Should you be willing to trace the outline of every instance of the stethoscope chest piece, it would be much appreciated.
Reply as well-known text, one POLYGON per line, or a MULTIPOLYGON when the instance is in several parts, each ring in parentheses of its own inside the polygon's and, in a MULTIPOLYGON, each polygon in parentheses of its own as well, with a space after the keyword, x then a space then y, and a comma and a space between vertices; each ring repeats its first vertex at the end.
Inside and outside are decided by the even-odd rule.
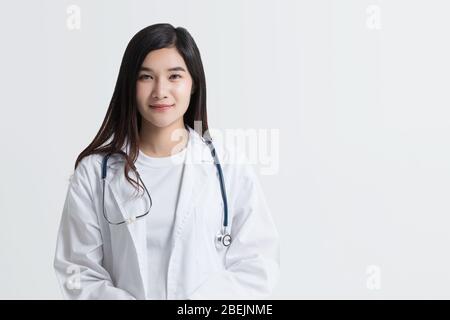
POLYGON ((222 246, 227 247, 231 245, 232 239, 230 234, 222 231, 219 231, 219 232, 216 237, 216 246, 218 249, 222 246))

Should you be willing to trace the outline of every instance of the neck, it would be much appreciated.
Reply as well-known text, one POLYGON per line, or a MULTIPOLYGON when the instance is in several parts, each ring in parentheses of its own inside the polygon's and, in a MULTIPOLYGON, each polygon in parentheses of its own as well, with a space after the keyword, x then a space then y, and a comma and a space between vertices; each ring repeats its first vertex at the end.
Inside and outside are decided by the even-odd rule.
POLYGON ((181 119, 166 127, 161 128, 157 127, 142 119, 142 126, 140 132, 140 150, 145 154, 152 157, 165 157, 173 155, 181 151, 186 147, 189 135, 189 131, 185 128, 182 117, 181 119))

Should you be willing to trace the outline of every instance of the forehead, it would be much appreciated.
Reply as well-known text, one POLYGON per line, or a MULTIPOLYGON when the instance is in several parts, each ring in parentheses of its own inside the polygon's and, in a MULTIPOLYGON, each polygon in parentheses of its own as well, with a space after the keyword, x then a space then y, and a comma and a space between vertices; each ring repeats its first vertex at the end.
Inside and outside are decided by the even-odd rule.
POLYGON ((164 48, 160 49, 154 50, 148 53, 143 62, 141 67, 145 67, 153 70, 157 72, 161 72, 173 67, 180 66, 186 69, 186 66, 184 60, 177 50, 176 48, 164 48))

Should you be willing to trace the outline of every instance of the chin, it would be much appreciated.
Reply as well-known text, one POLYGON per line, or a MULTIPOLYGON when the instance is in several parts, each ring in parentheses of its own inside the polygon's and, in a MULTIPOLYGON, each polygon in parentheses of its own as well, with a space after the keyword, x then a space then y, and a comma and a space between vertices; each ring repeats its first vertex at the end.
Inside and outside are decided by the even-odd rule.
POLYGON ((154 119, 148 120, 147 118, 147 122, 154 126, 154 127, 163 128, 167 127, 174 123, 177 119, 154 119))

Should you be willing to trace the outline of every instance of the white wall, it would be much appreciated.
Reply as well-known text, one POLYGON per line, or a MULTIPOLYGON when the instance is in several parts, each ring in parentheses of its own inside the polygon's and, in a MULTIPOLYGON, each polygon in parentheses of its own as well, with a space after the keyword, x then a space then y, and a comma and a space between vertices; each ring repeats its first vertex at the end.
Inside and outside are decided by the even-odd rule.
POLYGON ((280 133, 279 151, 271 155, 279 161, 279 171, 260 177, 281 236, 282 277, 273 298, 450 298, 449 216, 450 168, 449 130, 450 118, 448 89, 450 72, 448 35, 450 4, 445 1, 378 0, 264 1, 259 0, 209 1, 86 1, 4 1, 0 13, 0 36, 2 40, 0 66, 1 96, 0 139, 2 154, 0 170, 0 211, 1 217, 0 248, 0 298, 57 299, 61 298, 52 266, 56 235, 67 185, 76 157, 98 130, 111 97, 123 52, 129 40, 137 31, 150 24, 166 22, 189 29, 200 48, 207 78, 210 126, 220 129, 275 129, 280 133), (67 25, 69 5, 76 5, 80 10, 80 29, 71 30, 67 25))

